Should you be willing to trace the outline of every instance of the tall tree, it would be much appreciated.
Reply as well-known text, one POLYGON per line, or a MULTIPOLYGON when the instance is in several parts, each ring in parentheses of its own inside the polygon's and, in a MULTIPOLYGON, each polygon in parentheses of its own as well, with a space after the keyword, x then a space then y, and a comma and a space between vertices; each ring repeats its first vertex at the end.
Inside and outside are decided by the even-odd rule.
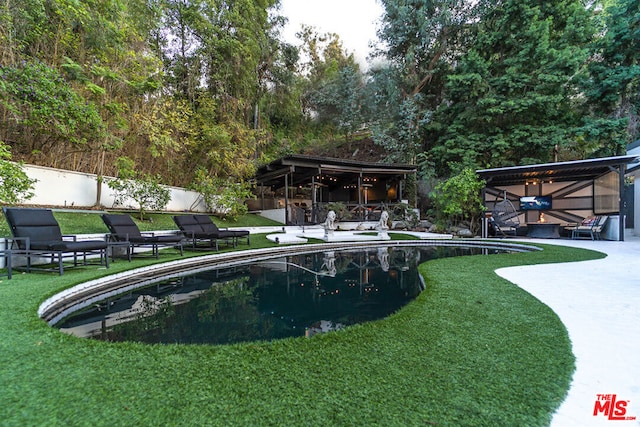
POLYGON ((639 124, 640 120, 640 3, 635 0, 607 0, 602 2, 602 11, 596 15, 597 36, 593 44, 592 58, 589 62, 585 83, 584 123, 581 143, 576 149, 583 148, 579 155, 613 155, 625 153, 626 145, 640 136, 639 124))
POLYGON ((457 57, 465 48, 465 39, 477 10, 469 0, 381 0, 385 10, 378 35, 383 47, 375 53, 385 59, 383 65, 372 70, 370 90, 371 107, 370 117, 374 133, 374 141, 386 149, 390 160, 415 162, 426 139, 426 127, 434 110, 442 103, 445 79, 453 66, 457 57))
POLYGON ((568 0, 549 2, 534 0, 507 0, 502 2, 486 2, 482 5, 482 17, 477 26, 470 50, 463 55, 448 79, 445 101, 437 113, 432 128, 440 134, 436 145, 430 151, 430 156, 442 172, 456 170, 463 166, 495 167, 523 163, 552 161, 555 146, 561 151, 575 138, 580 122, 576 115, 573 103, 578 94, 576 75, 588 57, 588 44, 592 36, 590 15, 580 0, 568 0))
POLYGON ((305 84, 303 98, 303 107, 308 118, 313 118, 313 123, 322 128, 336 130, 344 135, 347 141, 363 122, 362 106, 364 93, 364 77, 353 55, 345 50, 338 35, 334 33, 318 33, 314 27, 304 26, 298 34, 303 43, 301 49, 304 60, 301 68, 305 77, 305 84))

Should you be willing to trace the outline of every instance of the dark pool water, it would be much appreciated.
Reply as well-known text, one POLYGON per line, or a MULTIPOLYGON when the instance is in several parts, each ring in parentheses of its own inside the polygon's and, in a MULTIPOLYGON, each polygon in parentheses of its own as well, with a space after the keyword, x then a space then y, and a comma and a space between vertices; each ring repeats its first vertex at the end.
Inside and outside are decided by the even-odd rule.
POLYGON ((154 285, 103 301, 74 314, 56 326, 62 330, 78 336, 113 341, 136 341, 148 343, 198 343, 217 344, 307 336, 340 329, 350 325, 383 318, 397 311, 416 297, 424 288, 416 267, 427 259, 480 253, 480 248, 448 247, 381 247, 377 248, 302 254, 223 269, 215 269, 158 282, 154 285))

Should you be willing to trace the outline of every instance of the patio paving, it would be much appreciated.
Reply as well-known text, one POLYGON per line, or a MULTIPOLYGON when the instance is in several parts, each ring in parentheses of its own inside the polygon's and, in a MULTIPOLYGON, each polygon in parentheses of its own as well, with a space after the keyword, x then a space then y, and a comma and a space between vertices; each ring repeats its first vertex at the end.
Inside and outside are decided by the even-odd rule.
POLYGON ((576 360, 576 369, 568 395, 554 416, 551 426, 557 427, 586 426, 640 426, 640 273, 640 237, 627 235, 624 242, 608 241, 527 239, 528 242, 536 241, 547 244, 557 244, 596 250, 607 254, 606 258, 590 261, 558 264, 513 267, 496 270, 500 276, 516 284, 550 307, 557 314, 568 330, 576 360), (605 406, 614 399, 619 405, 617 411, 606 412, 605 406), (596 411, 596 399, 600 407, 596 411))

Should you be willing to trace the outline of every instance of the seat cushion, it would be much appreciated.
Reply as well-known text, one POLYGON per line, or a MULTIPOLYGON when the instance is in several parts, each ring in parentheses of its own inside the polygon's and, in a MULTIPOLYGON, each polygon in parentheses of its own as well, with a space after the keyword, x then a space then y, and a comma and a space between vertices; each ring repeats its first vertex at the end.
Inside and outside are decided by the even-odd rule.
POLYGON ((72 252, 81 252, 102 250, 107 248, 107 242, 100 240, 76 241, 61 241, 41 241, 35 242, 30 246, 34 250, 72 252))
POLYGON ((143 236, 130 238, 129 240, 131 243, 140 244, 167 243, 179 243, 183 238, 182 236, 172 235, 161 235, 159 236, 143 236))

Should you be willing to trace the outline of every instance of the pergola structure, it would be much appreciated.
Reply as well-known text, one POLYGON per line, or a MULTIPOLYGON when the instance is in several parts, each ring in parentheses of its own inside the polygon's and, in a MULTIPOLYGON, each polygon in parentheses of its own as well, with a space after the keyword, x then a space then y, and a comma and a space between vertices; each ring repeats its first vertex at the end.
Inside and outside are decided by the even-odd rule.
MULTIPOLYGON (((535 196, 544 196, 552 199, 552 208, 544 211, 545 220, 564 224, 579 223, 586 217, 593 215, 618 215, 617 232, 618 240, 624 240, 624 220, 620 220, 625 214, 624 201, 621 195, 625 185, 625 174, 628 164, 640 161, 640 155, 627 155, 611 157, 511 167, 477 170, 478 176, 487 182, 483 192, 483 201, 489 212, 499 202, 506 199, 512 202, 517 208, 522 197, 535 196)), ((533 210, 517 211, 523 223, 534 223, 540 220, 540 212, 533 210)))
POLYGON ((326 214, 325 205, 332 202, 344 203, 355 220, 376 220, 386 205, 400 202, 403 198, 403 184, 408 175, 416 174, 416 166, 404 164, 387 164, 302 155, 290 155, 274 161, 258 169, 255 178, 260 194, 262 209, 267 208, 264 195, 266 189, 277 195, 278 202, 276 207, 286 208, 286 223, 301 225, 307 223, 318 223, 323 221, 326 214))

